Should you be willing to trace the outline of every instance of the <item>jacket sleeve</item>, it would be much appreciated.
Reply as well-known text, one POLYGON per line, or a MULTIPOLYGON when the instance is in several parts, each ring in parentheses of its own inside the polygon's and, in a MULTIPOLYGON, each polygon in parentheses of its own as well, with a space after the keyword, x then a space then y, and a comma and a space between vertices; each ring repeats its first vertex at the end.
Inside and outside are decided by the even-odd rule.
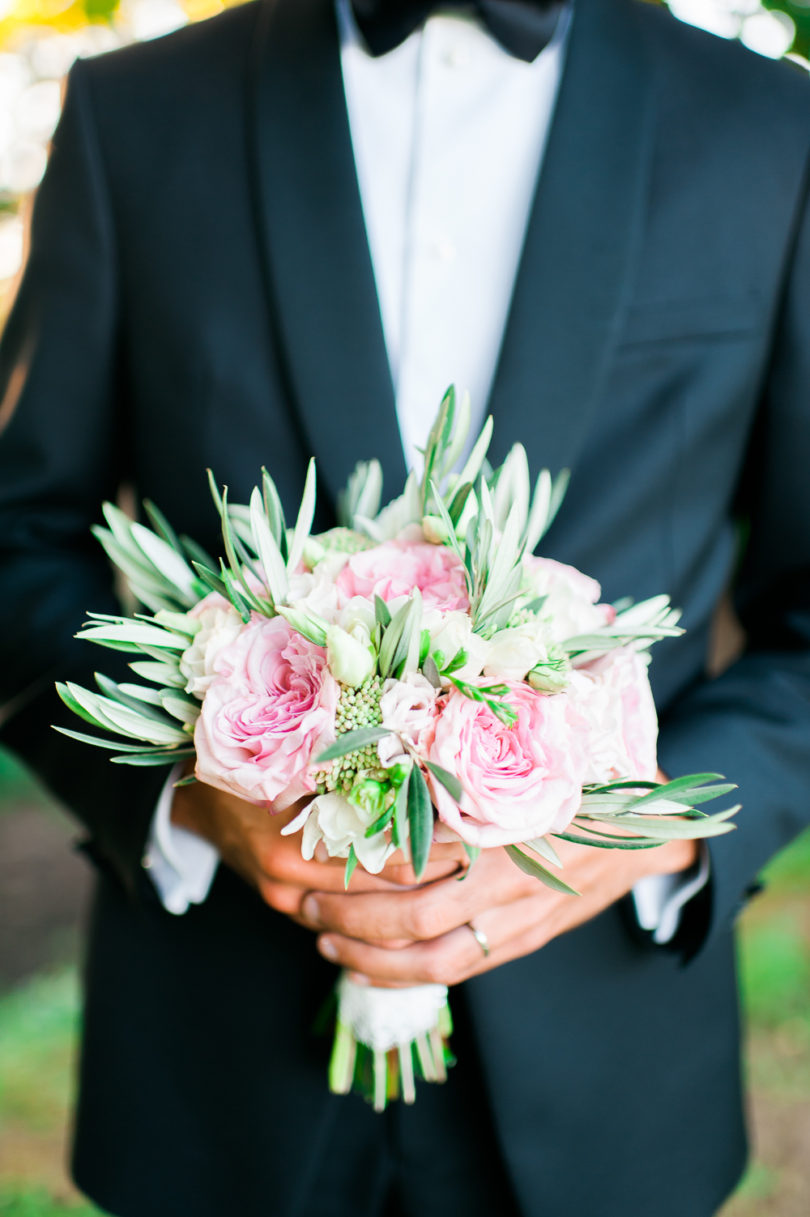
POLYGON ((734 589, 736 608, 748 640, 742 657, 717 679, 700 682, 670 709, 661 725, 659 755, 662 768, 673 775, 693 771, 718 771, 739 784, 740 811, 737 831, 710 842, 711 878, 705 916, 691 943, 683 943, 689 955, 719 932, 724 932, 757 885, 757 874, 768 860, 810 822, 810 207, 797 229, 767 381, 741 481, 739 499, 743 535, 747 537, 734 589))
POLYGON ((119 352, 119 317, 114 224, 92 118, 87 65, 78 62, 69 75, 63 113, 54 136, 48 168, 35 198, 27 263, 0 346, 0 741, 10 747, 83 823, 89 833, 86 850, 132 892, 145 890, 140 863, 151 816, 167 771, 111 764, 107 753, 68 740, 51 729, 52 723, 82 727, 61 705, 52 687, 56 679, 91 684, 94 666, 116 676, 116 654, 73 639, 88 611, 119 612, 107 559, 89 531, 105 498, 115 498, 130 475, 125 386, 119 352))

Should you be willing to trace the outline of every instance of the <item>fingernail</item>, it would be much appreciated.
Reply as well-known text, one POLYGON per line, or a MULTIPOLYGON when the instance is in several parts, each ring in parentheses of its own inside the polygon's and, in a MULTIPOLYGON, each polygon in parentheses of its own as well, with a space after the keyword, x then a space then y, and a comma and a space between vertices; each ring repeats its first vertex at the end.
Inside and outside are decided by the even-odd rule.
POLYGON ((358 986, 369 986, 371 983, 367 976, 354 972, 348 972, 348 979, 358 986))
POLYGON ((336 946, 330 938, 324 938, 319 940, 318 946, 321 953, 330 960, 336 960, 338 954, 336 946))
POLYGON ((318 902, 315 896, 310 894, 306 896, 302 903, 301 910, 302 914, 307 921, 314 925, 319 924, 319 917, 320 911, 318 902))

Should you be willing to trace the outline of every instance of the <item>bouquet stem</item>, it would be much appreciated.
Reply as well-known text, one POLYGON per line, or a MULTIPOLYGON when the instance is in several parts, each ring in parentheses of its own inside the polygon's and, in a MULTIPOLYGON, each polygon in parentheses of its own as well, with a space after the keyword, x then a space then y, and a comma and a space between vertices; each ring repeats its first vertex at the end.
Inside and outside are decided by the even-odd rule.
POLYGON ((444 1082, 453 1059, 449 1046, 452 1023, 446 988, 438 985, 418 986, 408 989, 384 989, 357 986, 343 973, 337 985, 338 1007, 335 1034, 329 1069, 329 1089, 336 1094, 360 1093, 378 1111, 383 1111, 389 1102, 398 1098, 409 1105, 416 1101, 416 1079, 437 1083, 444 1082))

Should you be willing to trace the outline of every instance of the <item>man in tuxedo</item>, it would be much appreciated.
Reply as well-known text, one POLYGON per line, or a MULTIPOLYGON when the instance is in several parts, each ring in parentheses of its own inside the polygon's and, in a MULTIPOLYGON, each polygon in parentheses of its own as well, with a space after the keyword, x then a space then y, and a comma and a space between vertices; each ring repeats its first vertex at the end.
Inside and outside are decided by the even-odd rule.
POLYGON ((810 754, 810 228, 807 206, 810 92, 799 74, 684 26, 640 0, 575 0, 574 4, 483 2, 472 12, 432 14, 430 4, 261 0, 159 41, 75 65, 34 214, 30 259, 0 348, 0 537, 3 736, 80 818, 99 877, 91 917, 74 1175, 85 1192, 120 1217, 195 1217, 467 1212, 557 1217, 702 1217, 716 1211, 744 1166, 732 923, 765 861, 806 823, 810 754), (206 465, 243 501, 266 462, 287 505, 297 500, 310 451, 320 461, 319 527, 331 523, 336 492, 358 458, 379 455, 393 494, 448 380, 470 385, 476 407, 496 415, 495 459, 520 438, 534 468, 571 466, 572 484, 545 551, 601 578, 606 598, 668 591, 685 610, 686 638, 659 646, 651 673, 661 718, 660 763, 668 774, 717 769, 740 783, 740 829, 701 855, 682 843, 636 856, 570 849, 565 862, 580 901, 536 889, 501 856, 483 857, 463 885, 445 856, 422 889, 402 886, 403 874, 363 879, 345 895, 336 866, 304 862, 265 812, 199 787, 173 792, 163 774, 117 767, 47 729, 64 718, 50 689, 55 678, 89 683, 95 656, 70 639, 88 610, 116 611, 109 571, 88 529, 125 484, 158 503, 178 529, 217 549, 206 465), (394 1106, 383 1116, 325 1089, 326 1052, 311 1024, 335 977, 335 961, 376 982, 452 982, 458 1063, 445 1086, 421 1086, 415 1107, 394 1106), (746 652, 717 679, 705 674, 714 609, 731 580, 747 638, 746 652))

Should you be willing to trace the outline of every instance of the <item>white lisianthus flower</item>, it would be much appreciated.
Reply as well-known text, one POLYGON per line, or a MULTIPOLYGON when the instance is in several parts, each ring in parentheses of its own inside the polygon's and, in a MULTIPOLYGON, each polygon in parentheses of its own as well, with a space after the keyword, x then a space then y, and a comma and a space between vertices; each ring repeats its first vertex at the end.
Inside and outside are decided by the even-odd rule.
POLYGON ((473 680, 480 675, 487 661, 490 643, 474 632, 469 614, 461 610, 440 611, 435 609, 426 609, 423 616, 423 627, 429 630, 431 641, 431 652, 440 651, 446 663, 451 661, 460 649, 467 652, 467 659, 464 665, 453 674, 463 680, 473 680))
POLYGON ((376 623, 374 604, 362 596, 353 596, 340 610, 337 621, 342 628, 358 641, 369 643, 376 623))
POLYGON ((416 673, 407 673, 402 680, 386 679, 380 701, 381 724, 392 733, 380 740, 377 746, 380 763, 387 768, 406 759, 412 751, 420 756, 425 754, 431 738, 435 721, 437 691, 423 675, 416 673))
POLYGON ((490 641, 483 672, 486 676, 508 681, 519 681, 524 679, 529 671, 537 665, 549 661, 549 638, 547 628, 543 621, 531 621, 499 631, 490 641))
POLYGON ((342 684, 354 687, 361 685, 376 670, 376 656, 370 642, 360 641, 338 625, 331 625, 327 628, 326 635, 327 663, 334 678, 342 684))
POLYGON ((186 679, 185 692, 202 699, 217 673, 217 660, 221 651, 235 640, 243 625, 242 619, 234 607, 221 596, 212 593, 190 611, 189 617, 199 622, 199 627, 190 646, 183 653, 179 662, 179 670, 186 679))
POLYGON ((378 874, 395 848, 382 832, 366 839, 365 832, 376 817, 374 812, 366 812, 338 793, 325 793, 314 798, 293 821, 282 829, 282 835, 290 835, 303 826, 301 853, 305 860, 312 860, 318 842, 323 841, 330 857, 347 858, 352 845, 360 864, 367 872, 378 874))

